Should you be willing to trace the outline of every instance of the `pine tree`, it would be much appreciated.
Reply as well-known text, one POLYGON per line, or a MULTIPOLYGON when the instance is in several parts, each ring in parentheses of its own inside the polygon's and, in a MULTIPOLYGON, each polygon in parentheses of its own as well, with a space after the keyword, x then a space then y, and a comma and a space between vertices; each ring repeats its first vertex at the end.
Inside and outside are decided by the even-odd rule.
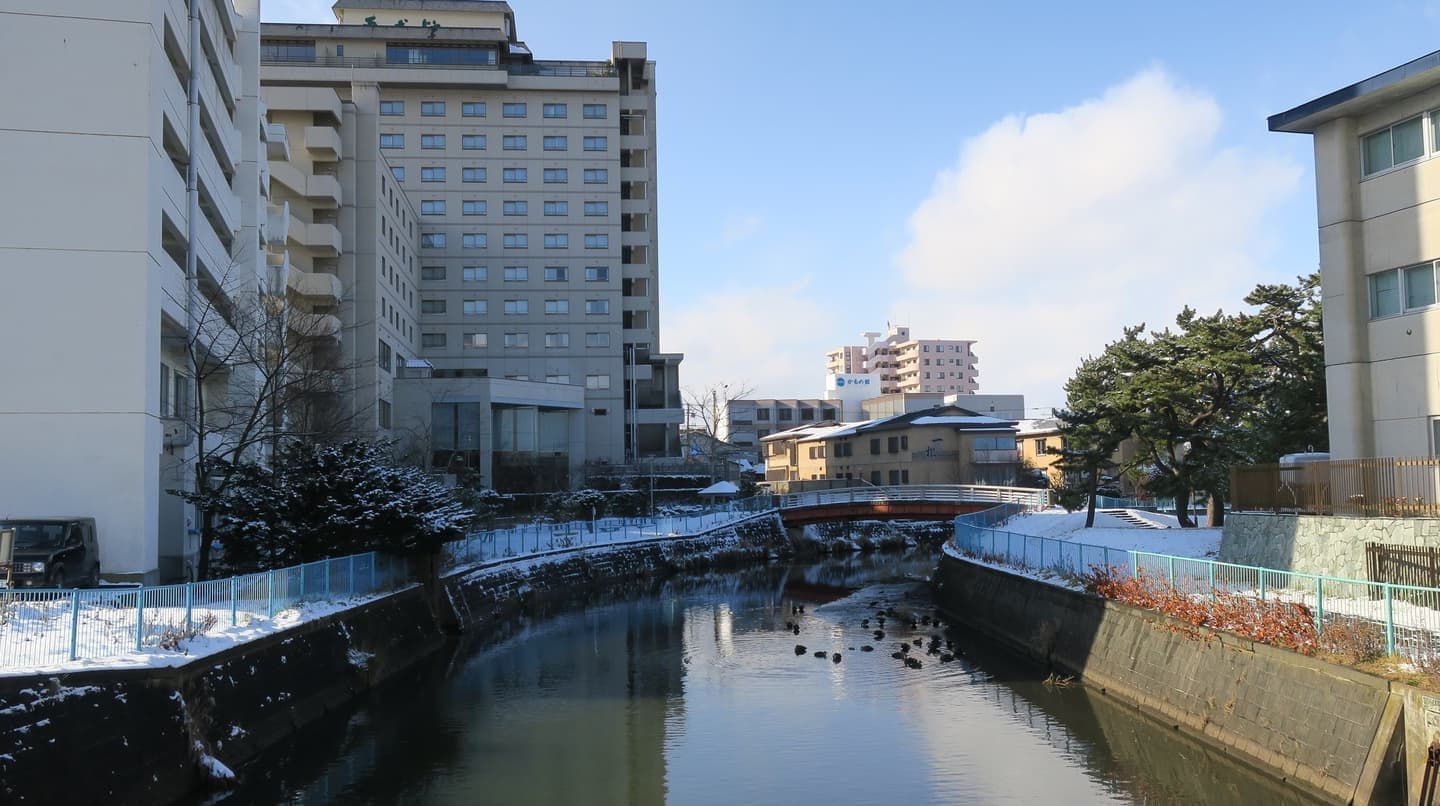
POLYGON ((1086 528, 1094 527, 1096 497, 1101 471, 1114 467, 1113 456, 1127 433, 1127 426, 1123 413, 1112 405, 1117 377, 1116 370, 1110 355, 1086 358, 1066 385, 1067 408, 1052 412, 1059 421, 1061 446, 1047 451, 1059 456, 1057 463, 1062 471, 1065 489, 1073 490, 1077 479, 1088 501, 1086 528))

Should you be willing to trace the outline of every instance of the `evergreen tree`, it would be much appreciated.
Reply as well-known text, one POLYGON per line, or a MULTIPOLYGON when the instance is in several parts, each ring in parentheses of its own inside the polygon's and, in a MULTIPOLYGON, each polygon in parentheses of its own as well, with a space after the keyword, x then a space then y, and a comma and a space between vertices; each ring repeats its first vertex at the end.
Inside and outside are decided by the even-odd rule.
POLYGON ((1080 490, 1088 501, 1086 528, 1093 527, 1096 507, 1096 497, 1101 471, 1114 467, 1113 456, 1128 430, 1122 412, 1112 406, 1117 378, 1116 369, 1110 355, 1084 359, 1074 376, 1066 383, 1067 408, 1052 412, 1059 421, 1061 446, 1047 451, 1059 456, 1058 463, 1065 481, 1062 486, 1061 497, 1080 490))

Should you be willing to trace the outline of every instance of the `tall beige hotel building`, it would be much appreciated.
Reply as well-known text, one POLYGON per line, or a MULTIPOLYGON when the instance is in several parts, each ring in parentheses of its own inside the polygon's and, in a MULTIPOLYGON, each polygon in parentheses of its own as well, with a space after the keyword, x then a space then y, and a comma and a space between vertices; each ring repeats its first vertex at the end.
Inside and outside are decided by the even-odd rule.
POLYGON ((0 46, 9 67, 50 63, 54 69, 0 71, 0 140, 10 201, 0 223, 0 362, 0 516, 96 516, 106 575, 153 580, 183 575, 197 547, 194 513, 167 490, 183 488, 197 447, 183 435, 192 383, 181 351, 194 322, 184 303, 188 277, 218 309, 253 295, 283 295, 310 339, 320 339, 348 371, 347 404, 361 428, 438 471, 468 470, 496 489, 535 489, 576 483, 586 462, 619 463, 680 453, 679 355, 662 351, 659 335, 655 71, 644 42, 613 42, 608 61, 539 60, 519 37, 511 5, 487 0, 338 0, 333 24, 262 23, 258 0, 116 0, 102 4, 9 0, 0 5, 0 46))

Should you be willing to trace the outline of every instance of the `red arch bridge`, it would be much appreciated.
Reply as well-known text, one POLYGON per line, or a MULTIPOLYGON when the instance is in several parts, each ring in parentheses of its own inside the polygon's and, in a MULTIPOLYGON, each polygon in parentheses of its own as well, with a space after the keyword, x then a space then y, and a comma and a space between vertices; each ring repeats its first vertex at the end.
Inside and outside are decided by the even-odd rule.
POLYGON ((979 511, 1006 503, 1020 504, 1028 508, 1042 508, 1049 505, 1049 491, 1044 489, 974 485, 901 485, 854 487, 778 495, 773 499, 786 526, 798 526, 816 522, 856 519, 939 520, 979 511))

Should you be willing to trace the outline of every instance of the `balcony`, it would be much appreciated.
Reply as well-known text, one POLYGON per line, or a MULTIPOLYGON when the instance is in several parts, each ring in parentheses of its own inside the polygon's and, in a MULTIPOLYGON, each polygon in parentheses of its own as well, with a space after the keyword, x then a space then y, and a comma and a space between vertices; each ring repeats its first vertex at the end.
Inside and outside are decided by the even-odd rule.
MULTIPOLYGON (((264 101, 271 110, 318 113, 328 115, 337 123, 342 119, 342 104, 335 90, 325 87, 267 86, 263 88, 264 101)), ((263 60, 264 64, 276 63, 269 60, 263 60)))
POLYGON ((318 304, 333 305, 339 304, 343 290, 339 278, 334 275, 321 272, 306 272, 293 269, 289 272, 288 286, 293 292, 318 304))
POLYGON ((291 217, 289 213, 288 201, 279 205, 268 205, 264 232, 265 242, 268 246, 283 247, 286 243, 289 236, 291 217))
POLYGON ((337 160, 341 158, 342 149, 340 136, 335 128, 327 126, 311 126, 304 129, 304 139, 305 147, 313 154, 326 160, 337 160))
POLYGON ((269 165, 273 179, 288 187, 296 194, 320 203, 326 206, 339 207, 341 199, 341 191, 339 182, 335 177, 327 175, 304 175, 293 163, 270 161, 269 165))
POLYGON ((342 329, 342 323, 338 317, 328 314, 310 314, 294 312, 288 317, 287 322, 292 331, 302 338, 331 339, 339 340, 342 329))
POLYGON ((1019 462, 1018 449, 996 449, 992 450, 974 449, 971 461, 975 464, 1015 464, 1019 462))
POLYGON ((272 160, 289 161, 291 156, 287 130, 283 124, 277 123, 267 123, 264 127, 266 137, 267 157, 272 160))
POLYGON ((340 232, 334 224, 318 223, 304 223, 291 216, 289 224, 289 238, 295 244, 331 256, 338 256, 342 250, 342 241, 340 232))

